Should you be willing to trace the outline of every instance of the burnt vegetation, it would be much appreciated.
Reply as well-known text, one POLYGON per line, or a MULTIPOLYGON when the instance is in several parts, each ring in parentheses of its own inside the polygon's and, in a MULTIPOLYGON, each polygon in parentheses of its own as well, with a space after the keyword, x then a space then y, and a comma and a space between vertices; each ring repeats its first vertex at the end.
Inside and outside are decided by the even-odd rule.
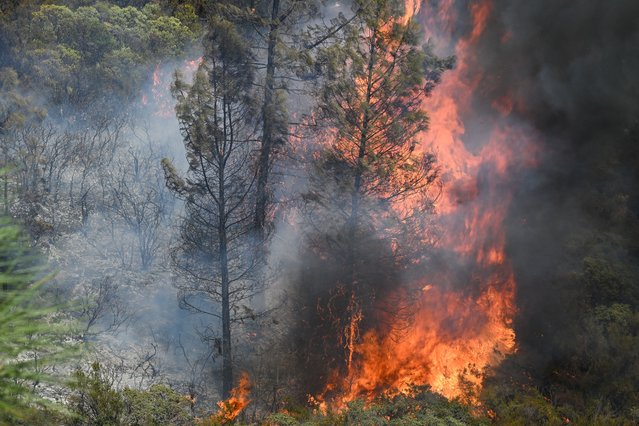
POLYGON ((317 425, 500 424, 514 425, 639 424, 639 73, 639 4, 631 1, 553 1, 245 0, 13 0, 0 3, 0 424, 136 425, 303 424, 317 425))

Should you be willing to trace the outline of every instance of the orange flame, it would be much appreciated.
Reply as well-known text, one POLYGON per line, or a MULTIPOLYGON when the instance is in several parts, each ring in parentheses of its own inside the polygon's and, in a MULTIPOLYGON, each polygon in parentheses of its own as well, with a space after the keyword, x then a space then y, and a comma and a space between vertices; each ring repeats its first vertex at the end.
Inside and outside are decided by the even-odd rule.
MULTIPOLYGON (((173 73, 170 67, 162 67, 162 63, 157 63, 154 69, 151 80, 150 97, 143 93, 141 101, 142 105, 151 109, 156 117, 167 118, 173 117, 175 113, 174 108, 175 103, 170 93, 170 89, 173 78, 173 73)), ((189 76, 193 75, 203 60, 202 56, 192 60, 187 60, 183 62, 179 68, 189 76)))
MULTIPOLYGON (((436 243, 442 251, 456 258, 455 262, 468 266, 470 282, 455 282, 454 278, 438 272, 417 284, 422 290, 416 314, 404 332, 399 336, 392 332, 367 331, 355 345, 347 377, 337 378, 327 386, 325 394, 339 393, 332 405, 339 407, 356 398, 370 399, 381 394, 392 395, 409 392, 413 385, 430 385, 433 390, 451 398, 460 397, 470 403, 477 403, 476 395, 481 388, 486 369, 497 365, 516 349, 515 333, 511 323, 516 312, 515 301, 516 284, 512 266, 505 249, 506 236, 503 228, 511 198, 510 173, 515 167, 534 167, 534 146, 528 133, 515 126, 508 119, 516 104, 508 96, 495 100, 481 111, 473 112, 471 102, 482 75, 472 55, 473 48, 484 33, 492 8, 491 0, 481 0, 470 5, 473 30, 456 44, 457 67, 444 75, 432 97, 423 101, 431 120, 429 132, 423 135, 418 150, 435 153, 442 172, 444 191, 436 206, 445 235, 436 243), (466 135, 464 118, 482 113, 492 126, 485 141, 474 135, 466 135), (472 145, 484 147, 472 149, 465 144, 470 138, 479 139, 472 145)), ((425 2, 427 29, 438 19, 446 19, 438 27, 450 32, 456 15, 450 0, 439 2, 437 11, 425 2)), ((420 7, 412 0, 406 0, 406 10, 418 12, 420 7)), ((438 34, 426 34, 430 39, 438 34)), ((411 296, 401 295, 405 300, 411 296)))
POLYGON ((405 4, 404 15, 401 20, 402 24, 406 24, 419 12, 421 4, 420 0, 405 0, 405 4))
POLYGON ((204 59, 203 56, 201 56, 193 60, 187 61, 185 63, 185 68, 189 73, 193 74, 202 63, 204 59))
POLYGON ((210 417, 214 422, 225 423, 233 421, 250 402, 249 397, 251 386, 248 373, 242 372, 238 385, 231 390, 231 396, 226 400, 217 402, 218 412, 210 417))

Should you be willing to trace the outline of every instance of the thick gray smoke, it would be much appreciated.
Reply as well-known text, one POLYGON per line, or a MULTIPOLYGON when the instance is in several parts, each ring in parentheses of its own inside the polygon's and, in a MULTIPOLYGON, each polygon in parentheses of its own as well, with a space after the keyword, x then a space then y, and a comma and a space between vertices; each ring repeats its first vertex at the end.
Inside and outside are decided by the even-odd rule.
MULTIPOLYGON (((186 61, 173 61, 148 68, 148 78, 137 97, 127 104, 119 103, 119 113, 103 112, 105 125, 119 130, 97 134, 95 146, 106 145, 109 151, 93 163, 88 163, 91 155, 85 154, 87 165, 77 159, 60 174, 61 199, 38 215, 44 223, 61 223, 45 245, 53 268, 59 270, 56 280, 80 305, 73 314, 87 327, 83 331, 83 339, 91 343, 92 357, 116 378, 116 385, 145 387, 155 382, 169 383, 183 393, 206 393, 211 386, 211 348, 198 333, 209 325, 179 308, 169 256, 183 208, 167 189, 160 163, 161 158, 170 157, 181 172, 186 169, 184 144, 174 112, 174 101, 169 90, 173 72, 178 68, 188 76, 197 66, 186 61), (87 208, 86 219, 82 221, 67 219, 75 213, 63 214, 68 209, 64 191, 70 191, 75 181, 75 186, 84 185, 87 208), (48 220, 55 215, 61 219, 48 220)), ((66 133, 71 141, 83 133, 61 120, 48 119, 57 135, 66 133)), ((87 125, 88 140, 94 136, 91 126, 87 125)), ((187 57, 197 58, 200 54, 194 53, 187 57)))

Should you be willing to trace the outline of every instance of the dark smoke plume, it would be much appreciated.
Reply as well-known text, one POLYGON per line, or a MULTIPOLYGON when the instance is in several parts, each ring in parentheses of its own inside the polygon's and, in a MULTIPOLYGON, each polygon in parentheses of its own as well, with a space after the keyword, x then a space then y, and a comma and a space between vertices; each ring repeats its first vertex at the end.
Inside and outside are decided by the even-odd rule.
MULTIPOLYGON (((586 0, 567 2, 548 1, 494 0, 485 32, 477 44, 474 66, 483 72, 474 101, 487 105, 493 100, 509 96, 513 101, 513 114, 533 127, 539 136, 537 142, 541 160, 535 169, 515 176, 515 196, 510 209, 507 248, 514 260, 518 286, 518 315, 515 325, 520 349, 538 361, 540 369, 545 363, 571 356, 574 335, 580 333, 578 322, 586 304, 597 304, 606 302, 637 303, 637 294, 624 294, 623 300, 603 296, 571 280, 571 273, 581 269, 583 252, 574 249, 577 236, 597 232, 637 233, 636 219, 639 214, 637 130, 639 123, 639 3, 635 1, 600 1, 586 0)), ((621 245, 604 249, 602 257, 615 257, 622 263, 637 265, 636 242, 634 248, 621 245)), ((458 2, 456 9, 462 21, 457 30, 461 35, 469 30, 463 20, 470 21, 469 2, 458 2)))

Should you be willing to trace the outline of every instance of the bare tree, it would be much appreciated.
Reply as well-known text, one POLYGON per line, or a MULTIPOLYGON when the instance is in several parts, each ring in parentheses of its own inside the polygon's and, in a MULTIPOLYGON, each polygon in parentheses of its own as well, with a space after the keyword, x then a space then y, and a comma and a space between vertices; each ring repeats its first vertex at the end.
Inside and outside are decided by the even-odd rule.
POLYGON ((114 233, 113 238, 116 246, 126 246, 120 253, 121 261, 124 267, 133 265, 132 253, 137 252, 139 263, 143 271, 148 270, 153 264, 162 243, 162 232, 161 225, 170 218, 173 205, 172 200, 165 185, 161 170, 157 166, 159 158, 151 149, 140 150, 131 147, 112 165, 108 183, 110 190, 108 213, 112 223, 113 230, 123 223, 127 231, 131 233, 133 238, 122 238, 121 233, 114 233), (131 253, 129 257, 126 252, 131 253))
POLYGON ((70 206, 80 210, 82 224, 86 225, 90 214, 97 203, 105 199, 108 190, 103 184, 102 178, 106 173, 106 168, 110 166, 120 142, 120 137, 126 122, 122 117, 106 117, 101 121, 94 122, 91 127, 75 131, 74 156, 75 160, 69 184, 69 194, 70 206))
POLYGON ((84 339, 103 333, 111 333, 115 332, 131 318, 131 311, 126 301, 122 298, 120 286, 112 276, 107 276, 100 279, 94 279, 89 282, 79 286, 79 295, 76 299, 78 308, 75 314, 84 324, 84 339))

